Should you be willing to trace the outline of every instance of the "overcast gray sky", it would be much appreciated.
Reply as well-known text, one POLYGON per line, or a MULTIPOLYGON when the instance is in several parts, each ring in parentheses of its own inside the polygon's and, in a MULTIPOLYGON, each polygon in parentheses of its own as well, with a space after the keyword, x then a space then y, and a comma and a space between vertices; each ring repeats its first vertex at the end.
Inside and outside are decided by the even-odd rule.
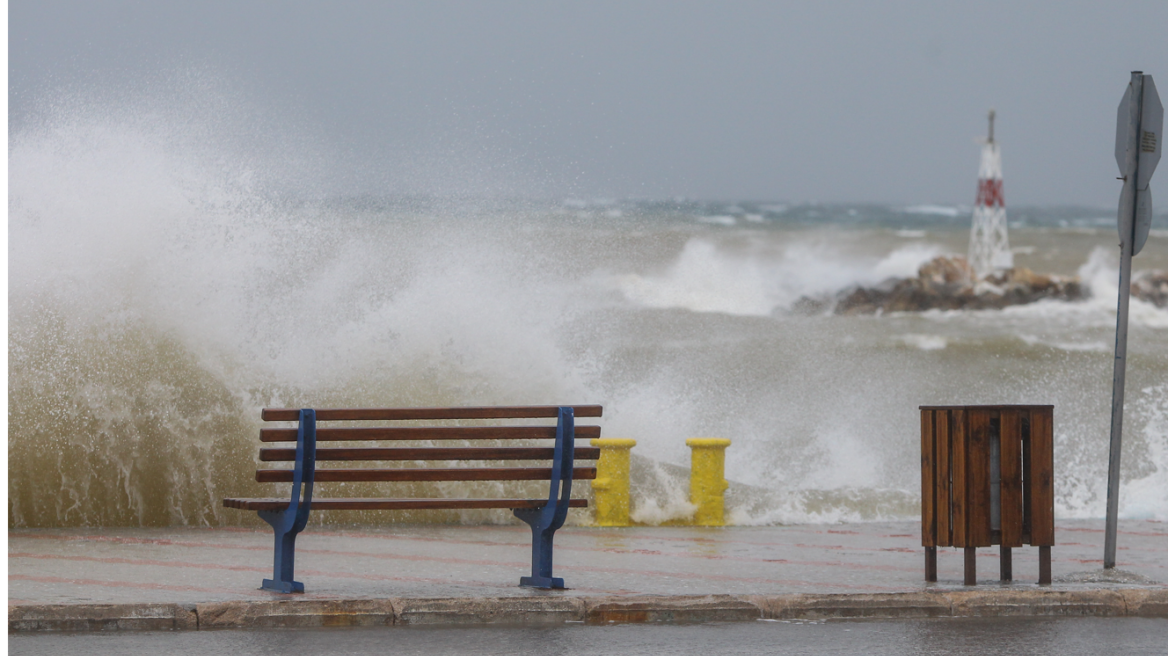
POLYGON ((402 2, 11 0, 9 8, 10 135, 60 94, 83 87, 98 103, 131 103, 195 72, 232 111, 254 114, 245 141, 289 140, 320 151, 315 162, 339 192, 477 191, 470 179, 487 191, 525 195, 972 204, 979 152, 973 138, 984 133, 987 108, 997 108, 1008 204, 1114 205, 1119 193, 1113 149, 1116 106, 1133 68, 1154 74, 1168 91, 1168 1, 1156 0, 1120 3, 1071 1, 944 2, 917 0, 778 2, 402 2), (98 99, 94 89, 118 90, 98 99))

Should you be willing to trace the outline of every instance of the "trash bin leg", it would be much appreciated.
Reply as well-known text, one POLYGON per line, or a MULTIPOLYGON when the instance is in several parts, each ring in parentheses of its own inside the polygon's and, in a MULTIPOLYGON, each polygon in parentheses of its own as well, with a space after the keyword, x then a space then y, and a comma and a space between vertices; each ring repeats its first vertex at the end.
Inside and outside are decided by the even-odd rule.
POLYGON ((1000 581, 1012 581, 1012 548, 1004 546, 1000 548, 1000 581))
POLYGON ((937 547, 925 547, 925 580, 928 582, 937 582, 937 547))
POLYGON ((1049 585, 1052 583, 1051 568, 1051 546, 1039 546, 1039 585, 1049 585))
POLYGON ((964 584, 968 586, 976 585, 976 547, 964 547, 964 584))

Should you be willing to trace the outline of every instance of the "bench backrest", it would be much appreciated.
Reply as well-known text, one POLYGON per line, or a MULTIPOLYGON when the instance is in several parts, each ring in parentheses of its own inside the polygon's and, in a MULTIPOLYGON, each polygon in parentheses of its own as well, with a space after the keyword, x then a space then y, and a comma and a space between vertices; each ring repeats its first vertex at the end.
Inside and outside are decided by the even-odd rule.
MULTIPOLYGON (((556 447, 524 444, 517 446, 414 446, 400 447, 338 446, 315 446, 315 482, 507 481, 516 480, 552 480, 554 466, 468 467, 321 468, 320 462, 497 461, 553 461, 556 447)), ((316 409, 316 443, 464 440, 468 441, 555 440, 558 427, 533 425, 513 426, 484 425, 468 426, 404 426, 320 427, 321 422, 347 421, 394 422, 408 421, 558 418, 559 406, 519 406, 506 407, 316 409)), ((262 428, 261 443, 297 443, 298 428, 262 428)), ((296 447, 292 447, 261 447, 261 462, 296 462, 296 447)), ((294 469, 261 469, 256 471, 256 481, 264 483, 293 482, 294 469)), ((262 420, 277 422, 297 421, 301 414, 299 409, 263 409, 262 420)), ((593 447, 574 447, 572 460, 598 460, 601 450, 593 447)), ((600 438, 600 426, 574 425, 575 439, 600 438)), ((575 417, 601 417, 603 407, 596 405, 572 406, 575 417)), ((571 480, 596 479, 596 467, 572 467, 571 480)))

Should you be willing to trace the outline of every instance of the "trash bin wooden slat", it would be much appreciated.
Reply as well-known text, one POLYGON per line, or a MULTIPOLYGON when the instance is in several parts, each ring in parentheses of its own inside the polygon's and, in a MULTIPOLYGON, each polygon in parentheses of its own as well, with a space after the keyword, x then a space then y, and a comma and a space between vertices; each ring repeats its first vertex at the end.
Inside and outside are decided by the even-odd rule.
POLYGON ((1023 524, 1024 514, 1022 490, 1022 437, 1021 414, 1016 410, 1002 411, 1000 420, 1001 462, 1001 546, 1010 548, 1023 546, 1023 524))
POLYGON ((968 524, 966 513, 968 491, 967 480, 967 463, 968 449, 966 437, 966 420, 964 407, 952 409, 949 423, 952 483, 951 488, 951 518, 952 546, 967 547, 966 529, 968 524))
POLYGON ((937 458, 937 442, 934 430, 935 411, 925 410, 921 412, 921 431, 922 503, 922 545, 928 547, 936 547, 938 530, 936 506, 938 486, 936 482, 937 458))
POLYGON ((937 537, 937 546, 953 546, 951 514, 952 501, 951 488, 952 473, 951 468, 951 454, 949 434, 949 412, 933 411, 935 419, 936 433, 935 447, 938 458, 935 480, 937 486, 936 493, 936 503, 933 509, 936 515, 937 537))
POLYGON ((1029 474, 1031 493, 1031 527, 1030 544, 1037 546, 1051 546, 1055 543, 1053 516, 1054 499, 1053 480, 1053 451, 1052 410, 1048 409, 1031 412, 1030 421, 1031 464, 1029 474))
POLYGON ((968 418, 968 429, 966 459, 967 479, 966 539, 964 547, 986 547, 992 545, 990 447, 992 428, 990 411, 980 408, 970 408, 966 410, 968 418))

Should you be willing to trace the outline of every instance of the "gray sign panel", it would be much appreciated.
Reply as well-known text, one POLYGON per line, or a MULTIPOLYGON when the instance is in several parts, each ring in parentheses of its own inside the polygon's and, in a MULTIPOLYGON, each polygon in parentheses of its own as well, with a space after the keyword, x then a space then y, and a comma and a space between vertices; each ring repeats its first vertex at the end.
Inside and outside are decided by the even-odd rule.
POLYGON ((1133 74, 1133 81, 1126 89, 1117 111, 1115 156, 1124 182, 1118 210, 1118 226, 1121 240, 1132 240, 1132 255, 1138 254, 1147 241, 1152 221, 1152 200, 1149 182, 1158 164, 1163 148, 1163 108, 1151 75, 1133 74), (1137 107, 1136 98, 1142 99, 1137 107))

